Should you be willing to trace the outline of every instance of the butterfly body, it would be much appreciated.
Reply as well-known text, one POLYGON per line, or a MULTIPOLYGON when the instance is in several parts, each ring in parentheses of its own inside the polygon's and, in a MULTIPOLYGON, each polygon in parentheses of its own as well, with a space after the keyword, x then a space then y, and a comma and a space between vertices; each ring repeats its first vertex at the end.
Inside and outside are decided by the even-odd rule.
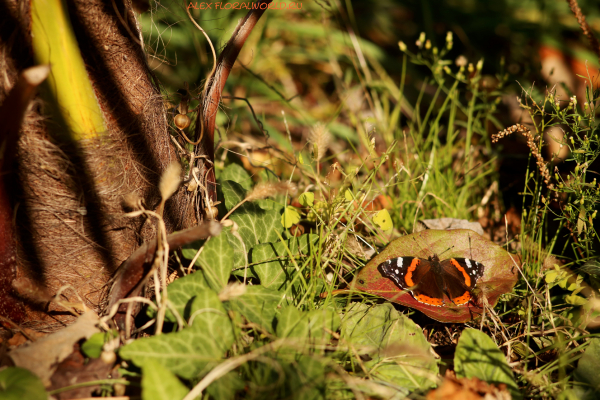
POLYGON ((382 276, 392 280, 400 289, 409 290, 414 298, 422 303, 434 306, 460 306, 468 303, 474 298, 472 291, 476 284, 477 280, 483 276, 484 266, 475 260, 464 258, 451 258, 441 261, 436 254, 427 259, 414 257, 400 257, 389 259, 378 266, 382 276))

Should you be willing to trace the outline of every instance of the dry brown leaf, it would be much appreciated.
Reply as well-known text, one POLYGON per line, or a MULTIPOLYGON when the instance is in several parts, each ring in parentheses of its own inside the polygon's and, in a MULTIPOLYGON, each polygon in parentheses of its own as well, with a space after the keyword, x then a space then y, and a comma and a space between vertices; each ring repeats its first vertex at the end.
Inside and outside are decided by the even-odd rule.
POLYGON ((50 335, 44 337, 29 345, 18 348, 8 353, 16 366, 25 368, 36 374, 43 382, 46 387, 50 385, 50 378, 56 369, 56 365, 69 356, 73 351, 73 345, 83 338, 87 339, 93 334, 100 331, 96 326, 98 319, 97 314, 90 310, 79 317, 75 323, 65 328, 50 335))

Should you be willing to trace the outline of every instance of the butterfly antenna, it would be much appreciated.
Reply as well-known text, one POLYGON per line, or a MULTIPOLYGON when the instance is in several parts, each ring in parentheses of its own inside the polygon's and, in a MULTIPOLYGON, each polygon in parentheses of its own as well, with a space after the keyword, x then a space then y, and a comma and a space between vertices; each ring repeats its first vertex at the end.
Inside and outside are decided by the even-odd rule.
POLYGON ((452 249, 453 247, 454 249, 454 245, 451 246, 445 250, 441 253, 438 255, 440 256, 446 252, 452 249))
MULTIPOLYGON (((422 246, 420 244, 416 239, 414 236, 412 238, 415 242, 417 246, 418 246, 421 251, 423 250, 422 246)), ((431 250, 430 248, 429 250, 431 250)))
POLYGON ((470 258, 473 259, 472 253, 472 249, 471 240, 470 234, 468 234, 469 242, 470 258))

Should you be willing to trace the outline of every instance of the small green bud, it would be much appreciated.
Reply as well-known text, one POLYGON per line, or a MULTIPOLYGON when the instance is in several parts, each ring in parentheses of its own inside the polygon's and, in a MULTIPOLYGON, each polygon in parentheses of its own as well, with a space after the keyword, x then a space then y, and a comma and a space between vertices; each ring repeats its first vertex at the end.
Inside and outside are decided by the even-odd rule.
POLYGON ((419 37, 417 41, 416 40, 416 45, 420 48, 422 48, 426 37, 424 32, 421 32, 419 37))
POLYGON ((407 50, 407 46, 406 45, 403 41, 399 41, 399 43, 398 44, 401 51, 404 52, 407 50))

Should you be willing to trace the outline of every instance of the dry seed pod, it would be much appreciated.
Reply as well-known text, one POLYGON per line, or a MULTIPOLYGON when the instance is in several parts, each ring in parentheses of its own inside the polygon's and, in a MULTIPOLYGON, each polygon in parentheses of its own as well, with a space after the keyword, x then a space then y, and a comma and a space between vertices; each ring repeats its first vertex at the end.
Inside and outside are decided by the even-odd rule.
POLYGON ((195 180, 191 180, 188 185, 187 188, 188 192, 194 192, 198 186, 195 180))
POLYGON ((190 125, 191 121, 189 117, 183 114, 179 114, 175 116, 174 121, 175 124, 178 129, 182 130, 186 128, 190 125))
POLYGON ((209 220, 210 219, 217 219, 218 215, 218 208, 214 205, 209 208, 205 208, 205 212, 209 220))
POLYGON ((117 357, 114 351, 109 351, 103 350, 101 353, 101 359, 105 364, 112 365, 116 362, 117 357))

